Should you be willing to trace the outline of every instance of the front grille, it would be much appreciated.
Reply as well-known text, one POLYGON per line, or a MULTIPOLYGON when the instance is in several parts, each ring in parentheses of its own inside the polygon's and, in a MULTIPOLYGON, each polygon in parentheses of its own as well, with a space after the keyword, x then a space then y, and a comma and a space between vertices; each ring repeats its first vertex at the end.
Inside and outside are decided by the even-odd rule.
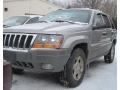
POLYGON ((31 47, 36 37, 36 35, 34 34, 25 34, 11 33, 4 33, 3 36, 3 47, 6 48, 14 48, 27 49, 31 47))

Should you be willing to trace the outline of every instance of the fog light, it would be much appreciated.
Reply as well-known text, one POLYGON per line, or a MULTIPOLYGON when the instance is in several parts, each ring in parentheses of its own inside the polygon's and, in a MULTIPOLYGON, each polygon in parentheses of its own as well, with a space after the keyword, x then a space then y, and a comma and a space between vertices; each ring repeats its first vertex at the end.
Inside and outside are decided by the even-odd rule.
POLYGON ((51 70, 55 68, 50 64, 42 64, 41 68, 47 70, 51 70))

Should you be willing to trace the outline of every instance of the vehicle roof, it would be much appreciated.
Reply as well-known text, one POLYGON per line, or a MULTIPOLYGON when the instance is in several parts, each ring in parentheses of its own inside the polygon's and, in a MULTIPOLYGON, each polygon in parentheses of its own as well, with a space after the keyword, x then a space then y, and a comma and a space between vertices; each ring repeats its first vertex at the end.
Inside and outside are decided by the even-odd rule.
POLYGON ((107 14, 102 11, 101 11, 97 9, 84 8, 70 8, 66 9, 58 9, 61 10, 89 10, 93 12, 100 13, 107 15, 107 14))

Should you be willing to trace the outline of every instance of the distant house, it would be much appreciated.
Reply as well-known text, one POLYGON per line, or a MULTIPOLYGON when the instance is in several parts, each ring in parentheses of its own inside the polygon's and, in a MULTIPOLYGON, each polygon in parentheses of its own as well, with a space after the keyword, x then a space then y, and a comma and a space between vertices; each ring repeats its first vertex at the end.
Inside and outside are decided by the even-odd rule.
POLYGON ((48 14, 46 13, 62 8, 60 7, 55 5, 49 2, 47 1, 49 0, 3 0, 3 8, 4 10, 3 11, 4 19, 12 16, 21 15, 25 15, 26 13, 33 14, 38 14, 43 15, 48 14))

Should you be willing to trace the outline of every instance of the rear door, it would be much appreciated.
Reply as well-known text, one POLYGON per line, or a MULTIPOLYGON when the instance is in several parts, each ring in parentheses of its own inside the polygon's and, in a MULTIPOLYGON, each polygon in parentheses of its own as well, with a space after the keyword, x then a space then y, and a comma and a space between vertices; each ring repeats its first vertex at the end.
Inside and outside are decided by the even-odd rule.
POLYGON ((110 22, 109 17, 106 15, 102 14, 102 16, 105 26, 105 31, 103 31, 107 34, 105 35, 104 36, 104 42, 103 43, 104 47, 103 47, 106 53, 109 51, 112 45, 112 41, 113 31, 112 26, 110 22))

